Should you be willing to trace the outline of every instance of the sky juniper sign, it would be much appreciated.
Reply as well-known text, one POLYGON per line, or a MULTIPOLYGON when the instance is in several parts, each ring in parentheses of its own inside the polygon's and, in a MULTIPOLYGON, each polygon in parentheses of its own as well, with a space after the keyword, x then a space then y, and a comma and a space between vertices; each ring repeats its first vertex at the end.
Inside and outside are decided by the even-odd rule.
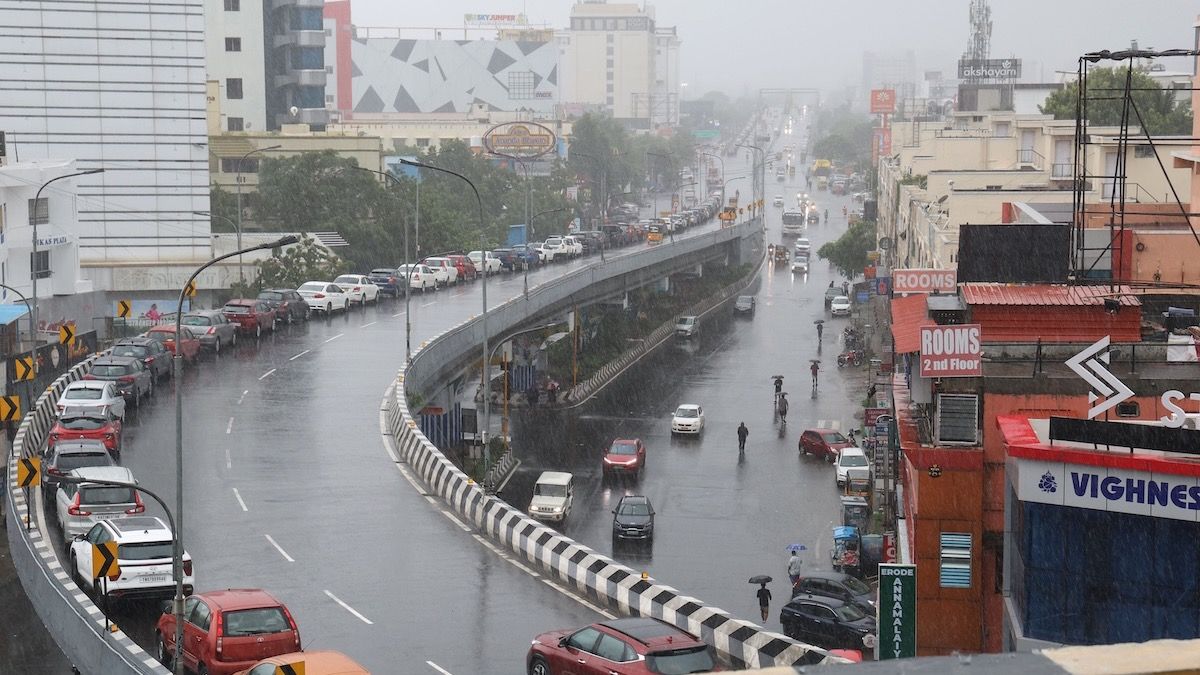
POLYGON ((879 660, 911 658, 916 656, 916 565, 883 563, 879 565, 878 635, 877 646, 879 660))

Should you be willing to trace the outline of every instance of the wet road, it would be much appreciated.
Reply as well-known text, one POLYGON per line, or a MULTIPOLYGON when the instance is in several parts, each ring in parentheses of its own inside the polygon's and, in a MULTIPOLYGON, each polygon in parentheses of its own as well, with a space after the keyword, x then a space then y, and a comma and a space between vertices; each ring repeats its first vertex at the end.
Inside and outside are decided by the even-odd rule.
MULTIPOLYGON (((571 413, 522 412, 514 422, 514 445, 523 464, 506 487, 502 496, 519 507, 527 507, 535 479, 542 470, 567 470, 577 476, 573 513, 562 528, 566 534, 705 601, 747 619, 757 620, 755 588, 745 582, 752 574, 771 574, 775 601, 768 626, 778 628, 776 607, 788 593, 786 569, 789 543, 805 544, 805 565, 827 570, 832 525, 841 519, 833 466, 797 452, 798 437, 805 428, 821 426, 845 430, 856 424, 853 416, 866 392, 865 370, 836 368, 841 331, 849 319, 832 319, 824 309, 823 295, 830 281, 843 279, 815 256, 811 274, 794 276, 785 266, 765 265, 760 275, 756 311, 752 318, 727 314, 704 321, 699 340, 669 344, 631 369, 596 400, 571 413), (611 537, 612 510, 624 494, 646 494, 656 509, 655 540, 651 546, 621 543, 615 551, 611 537), (601 479, 601 451, 616 438, 641 438, 647 446, 647 467, 642 478, 601 479), (703 405, 707 424, 700 438, 671 437, 669 423, 673 409, 684 402, 703 405), (783 374, 791 406, 785 428, 774 417, 772 375, 783 374), (821 358, 820 390, 810 391, 809 358, 821 358), (750 430, 746 454, 738 457, 736 427, 743 420, 750 430), (814 320, 827 319, 823 343, 818 346, 814 320)), ((821 209, 830 208, 831 223, 807 227, 814 251, 846 230, 840 207, 851 200, 819 192, 812 195, 821 209)), ((769 176, 767 195, 782 194, 790 201, 804 188, 803 180, 775 185, 769 176)), ((781 242, 781 208, 768 210, 768 241, 781 242)))
MULTIPOLYGON (((568 592, 515 566, 407 480, 381 443, 379 405, 404 356, 404 302, 383 300, 377 305, 291 327, 188 367, 185 376, 185 546, 195 561, 197 590, 261 586, 286 603, 297 620, 305 647, 343 650, 375 672, 522 673, 530 638, 546 629, 583 625, 599 619, 600 613, 568 592)), ((122 461, 143 485, 175 504, 174 397, 169 384, 129 419, 122 461)), ((413 346, 480 311, 480 283, 412 297, 413 346)), ((158 603, 142 603, 116 609, 115 621, 151 653, 158 603)), ((489 279, 489 299, 496 304, 522 293, 520 274, 489 279)), ((530 286, 595 260, 591 258, 529 273, 530 286)), ((711 230, 716 223, 688 231, 685 236, 711 230)), ((637 246, 608 252, 617 256, 637 246)))

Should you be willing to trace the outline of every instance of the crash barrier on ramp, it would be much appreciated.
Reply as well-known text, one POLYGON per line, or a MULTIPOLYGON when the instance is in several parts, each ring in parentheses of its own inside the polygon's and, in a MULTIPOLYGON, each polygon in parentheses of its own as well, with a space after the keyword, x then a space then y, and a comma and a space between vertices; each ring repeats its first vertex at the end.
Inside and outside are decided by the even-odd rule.
POLYGON ((34 510, 38 488, 21 488, 18 483, 16 466, 19 459, 37 455, 57 417, 56 403, 68 384, 81 378, 90 370, 92 361, 108 352, 102 352, 76 365, 57 379, 40 395, 32 409, 25 414, 14 440, 8 463, 9 483, 7 487, 8 510, 7 531, 12 559, 24 590, 38 615, 68 659, 82 673, 132 673, 169 675, 169 671, 121 631, 106 632, 104 614, 77 585, 59 561, 48 533, 39 529, 40 522, 34 510))
MULTIPOLYGON (((400 373, 382 405, 388 427, 400 456, 438 496, 481 531, 581 594, 625 614, 657 618, 700 637, 736 667, 786 666, 812 662, 810 651, 824 652, 769 631, 648 578, 539 523, 497 497, 486 493, 422 434, 407 404, 406 384, 416 390, 435 381, 448 364, 456 363, 481 343, 480 318, 474 317, 427 341, 400 373)), ((489 326, 496 334, 520 324, 540 308, 550 306, 606 278, 631 272, 672 251, 684 253, 691 249, 761 232, 761 221, 750 222, 678 242, 667 247, 656 247, 588 266, 531 290, 530 296, 512 299, 489 312, 489 326)))

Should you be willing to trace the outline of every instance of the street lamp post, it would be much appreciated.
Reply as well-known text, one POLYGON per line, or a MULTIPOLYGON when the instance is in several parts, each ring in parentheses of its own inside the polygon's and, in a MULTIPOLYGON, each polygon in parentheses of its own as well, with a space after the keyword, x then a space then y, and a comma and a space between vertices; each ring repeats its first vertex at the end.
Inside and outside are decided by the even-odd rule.
MULTIPOLYGON (((86 175, 90 175, 104 172, 103 168, 98 168, 58 176, 44 182, 37 191, 28 217, 32 227, 32 252, 30 261, 31 269, 32 304, 31 311, 31 330, 34 344, 30 348, 36 350, 38 317, 38 300, 37 281, 39 277, 39 273, 36 267, 37 263, 38 246, 37 229, 39 219, 37 212, 42 190, 52 183, 61 180, 86 175)), ((47 204, 46 216, 49 225, 49 204, 47 204)))
MULTIPOLYGON (((720 163, 721 169, 721 180, 723 184, 725 181, 725 169, 723 161, 723 158, 718 155, 712 153, 704 152, 699 152, 698 154, 716 159, 720 163)), ((707 189, 707 171, 706 173, 705 180, 707 189)))
POLYGON ((182 529, 184 520, 183 497, 183 409, 182 386, 183 352, 181 339, 182 323, 182 307, 188 289, 201 272, 219 262, 252 251, 278 248, 295 243, 300 239, 294 235, 287 235, 275 241, 238 250, 209 260, 194 271, 180 291, 175 317, 175 347, 173 357, 173 386, 175 398, 176 472, 176 512, 178 520, 173 550, 173 568, 176 584, 175 606, 176 624, 175 647, 175 674, 182 675, 182 659, 183 629, 182 614, 184 602, 182 584, 182 529))
POLYGON ((240 225, 228 217, 213 212, 203 211, 193 211, 192 214, 211 218, 218 218, 224 221, 234 228, 238 234, 240 243, 240 225))
MULTIPOLYGON (((410 267, 409 250, 408 227, 405 223, 404 230, 404 253, 403 268, 405 272, 404 286, 405 296, 405 324, 406 363, 411 357, 411 316, 410 312, 411 280, 413 271, 410 267)), ((355 165, 350 168, 383 176, 391 182, 397 189, 401 185, 398 178, 388 172, 380 171, 355 165)), ((419 189, 420 181, 417 180, 417 192, 419 200, 419 189)), ((417 201, 417 217, 419 220, 419 201, 417 201)))
MULTIPOLYGON (((240 157, 236 167, 236 176, 235 180, 237 187, 237 225, 236 229, 237 237, 237 248, 242 249, 242 240, 241 236, 242 230, 242 180, 241 176, 243 163, 249 156, 256 153, 279 149, 282 145, 269 146, 269 147, 253 149, 240 157)), ((239 256, 238 264, 239 268, 239 281, 244 283, 244 274, 242 260, 239 256)))
POLYGON ((481 197, 474 183, 464 175, 448 169, 412 160, 400 158, 400 162, 405 165, 433 170, 455 176, 467 183, 471 188, 477 201, 481 250, 481 264, 483 268, 482 287, 482 306, 481 323, 483 335, 482 353, 484 420, 482 435, 484 451, 484 474, 485 478, 484 491, 489 492, 490 486, 486 484, 490 461, 490 451, 488 434, 490 430, 490 359, 488 325, 487 282, 487 260, 489 251, 486 244, 484 217, 481 197))
MULTIPOLYGON (((674 163, 674 157, 669 153, 659 153, 647 151, 646 156, 653 156, 670 160, 672 169, 673 171, 674 163)), ((659 215, 657 204, 657 191, 653 191, 653 197, 654 211, 652 215, 654 219, 658 219, 659 215)), ((647 179, 649 183, 649 172, 648 170, 647 179)))
MULTIPOLYGON (((738 147, 754 150, 762 155, 761 160, 757 161, 757 166, 752 168, 753 175, 758 185, 751 190, 756 193, 765 193, 765 161, 766 151, 762 148, 756 145, 742 144, 737 144, 738 147)), ((762 198, 755 194, 756 201, 762 198)))

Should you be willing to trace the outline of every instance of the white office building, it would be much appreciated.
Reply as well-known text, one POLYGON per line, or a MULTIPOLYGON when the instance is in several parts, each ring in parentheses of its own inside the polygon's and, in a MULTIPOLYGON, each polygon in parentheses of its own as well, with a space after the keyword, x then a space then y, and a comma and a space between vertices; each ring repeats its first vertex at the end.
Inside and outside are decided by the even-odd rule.
MULTIPOLYGON (((43 299, 57 295, 71 295, 93 290, 91 282, 81 279, 78 242, 79 203, 75 183, 80 178, 63 178, 79 170, 73 161, 45 161, 19 163, 0 166, 0 283, 13 288, 27 299, 33 299, 31 264, 34 259, 34 226, 36 222, 38 286, 37 297, 43 299)), ((0 303, 12 303, 19 297, 4 289, 0 291, 0 303)))
MULTIPOLYGON (((205 27, 202 0, 162 2, 81 4, 67 0, 0 0, 0 131, 5 132, 5 161, 10 164, 72 162, 77 170, 104 169, 102 173, 77 178, 75 240, 84 275, 103 290, 179 288, 167 266, 184 266, 208 259, 211 245, 209 218, 194 214, 209 207, 208 160, 205 114, 205 27)), ((53 222, 57 211, 51 210, 49 228, 67 231, 68 224, 53 222)), ((57 184, 46 189, 54 196, 57 184)))
POLYGON ((206 69, 208 80, 216 85, 210 89, 218 99, 214 102, 219 112, 219 131, 242 131, 259 132, 267 130, 267 90, 263 32, 264 0, 204 0, 206 69))

